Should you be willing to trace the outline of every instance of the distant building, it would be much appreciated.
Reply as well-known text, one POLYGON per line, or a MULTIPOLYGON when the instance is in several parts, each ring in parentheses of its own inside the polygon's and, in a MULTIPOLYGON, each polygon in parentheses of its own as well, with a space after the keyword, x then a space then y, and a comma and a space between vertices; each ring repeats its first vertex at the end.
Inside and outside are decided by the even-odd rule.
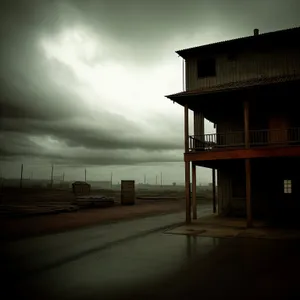
POLYGON ((72 190, 75 195, 86 195, 90 194, 91 187, 90 184, 87 183, 82 181, 77 181, 73 183, 72 184, 72 190))

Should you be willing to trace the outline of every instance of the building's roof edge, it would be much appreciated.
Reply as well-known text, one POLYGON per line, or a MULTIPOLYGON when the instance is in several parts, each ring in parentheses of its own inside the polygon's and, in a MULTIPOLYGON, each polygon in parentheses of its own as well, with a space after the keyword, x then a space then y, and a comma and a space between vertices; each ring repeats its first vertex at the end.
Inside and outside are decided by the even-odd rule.
POLYGON ((175 51, 178 55, 184 58, 185 58, 190 54, 196 52, 200 52, 209 50, 213 51, 216 50, 221 47, 226 46, 232 46, 237 43, 240 44, 256 40, 261 40, 267 38, 275 38, 289 34, 294 34, 298 33, 300 38, 300 25, 299 27, 295 27, 286 29, 283 29, 271 32, 261 33, 261 34, 242 37, 237 38, 229 40, 221 41, 213 43, 188 48, 175 51))
POLYGON ((300 80, 300 74, 292 74, 294 75, 279 76, 273 77, 255 78, 250 80, 235 82, 231 82, 224 84, 214 86, 195 90, 181 92, 165 96, 167 98, 174 101, 182 97, 191 96, 195 96, 213 93, 225 91, 237 90, 245 88, 249 88, 259 86, 263 86, 273 84, 277 84, 286 82, 290 82, 300 80))

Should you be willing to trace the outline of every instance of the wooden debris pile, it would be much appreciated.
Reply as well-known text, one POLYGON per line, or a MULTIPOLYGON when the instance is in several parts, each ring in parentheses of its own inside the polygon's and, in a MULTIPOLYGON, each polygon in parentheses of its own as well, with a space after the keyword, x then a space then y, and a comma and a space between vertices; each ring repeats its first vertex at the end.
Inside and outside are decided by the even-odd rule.
POLYGON ((5 217, 3 216, 12 217, 28 216, 41 215, 58 213, 78 211, 78 206, 70 204, 51 204, 43 203, 45 204, 25 205, 18 205, 20 204, 12 205, 7 204, 3 205, 0 205, 0 216, 5 217))
POLYGON ((113 197, 109 197, 101 195, 87 195, 85 196, 77 196, 75 201, 74 204, 81 208, 101 207, 109 207, 114 205, 115 203, 115 201, 113 197))

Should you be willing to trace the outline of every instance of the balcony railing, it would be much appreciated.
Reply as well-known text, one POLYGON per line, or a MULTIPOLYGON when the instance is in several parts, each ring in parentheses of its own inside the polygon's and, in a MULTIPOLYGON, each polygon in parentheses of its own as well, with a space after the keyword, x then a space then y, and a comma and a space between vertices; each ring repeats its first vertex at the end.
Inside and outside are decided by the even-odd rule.
MULTIPOLYGON (((245 148, 245 138, 244 131, 237 131, 235 132, 219 133, 199 135, 195 136, 190 136, 189 141, 189 145, 190 151, 207 151, 216 150, 224 148, 245 148)), ((300 128, 288 128, 290 129, 254 130, 249 130, 250 147, 268 146, 279 145, 300 145, 300 128)))

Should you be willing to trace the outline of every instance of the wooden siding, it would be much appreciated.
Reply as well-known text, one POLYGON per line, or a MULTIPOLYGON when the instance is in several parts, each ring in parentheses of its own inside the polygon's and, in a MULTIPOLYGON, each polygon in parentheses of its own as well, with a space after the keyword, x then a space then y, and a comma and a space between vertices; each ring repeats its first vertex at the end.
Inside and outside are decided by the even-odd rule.
POLYGON ((217 196, 218 202, 218 214, 222 215, 226 215, 228 213, 229 209, 230 198, 231 192, 231 184, 230 177, 228 173, 228 169, 224 168, 222 168, 217 170, 217 182, 218 190, 217 188, 218 198, 217 196))
MULTIPOLYGON (((257 161, 252 159, 251 164, 251 179, 252 209, 254 218, 268 218, 275 214, 275 217, 281 219, 285 217, 290 218, 292 213, 295 212, 297 217, 300 206, 299 200, 300 192, 299 184, 300 178, 297 166, 299 165, 299 158, 280 158, 278 159, 266 159, 257 161), (292 194, 284 194, 284 187, 283 183, 286 178, 292 180, 292 194)), ((219 214, 224 215, 228 215, 237 217, 241 216, 245 216, 246 208, 246 201, 245 197, 234 196, 234 190, 245 189, 245 182, 242 180, 236 180, 240 177, 245 179, 244 160, 243 161, 231 163, 221 167, 218 171, 218 184, 221 188, 222 193, 219 193, 219 214)))
MULTIPOLYGON (((271 133, 270 138, 273 143, 276 139, 280 139, 277 141, 283 141, 288 140, 287 134, 289 129, 293 124, 293 118, 288 115, 288 114, 284 112, 280 113, 281 112, 275 113, 269 113, 262 117, 258 117, 254 114, 250 118, 250 130, 282 130, 281 134, 277 134, 279 132, 271 133)), ((244 136, 243 138, 244 124, 241 118, 242 112, 240 112, 240 116, 224 118, 218 122, 217 127, 217 133, 221 134, 233 132, 237 133, 241 131, 241 136, 239 136, 240 142, 243 142, 244 136)), ((237 142, 236 139, 238 137, 235 137, 235 142, 237 142)), ((228 140, 229 145, 230 140, 228 140)))
MULTIPOLYGON (((219 169, 219 178, 218 185, 222 188, 218 195, 219 199, 219 214, 228 216, 239 217, 244 217, 246 216, 245 177, 245 161, 241 159, 241 161, 228 164, 219 169)), ((255 163, 252 160, 251 165, 251 169, 253 166, 252 183, 252 203, 253 215, 256 217, 266 217, 268 210, 268 197, 270 197, 271 187, 269 183, 270 171, 264 164, 264 168, 261 168, 261 163, 255 163)))
POLYGON ((236 180, 240 177, 244 178, 245 176, 232 167, 233 166, 243 165, 244 161, 239 161, 241 162, 236 162, 223 167, 218 170, 218 208, 219 208, 218 212, 220 215, 245 216, 245 205, 246 201, 245 197, 239 197, 235 196, 233 190, 241 187, 236 186, 236 180))
POLYGON ((244 125, 242 120, 234 119, 232 120, 224 120, 220 121, 217 125, 217 133, 221 135, 221 134, 233 132, 240 132, 240 134, 224 136, 222 136, 222 142, 229 145, 232 144, 236 144, 241 143, 241 145, 244 141, 244 125))
POLYGON ((216 69, 217 77, 212 77, 197 79, 197 62, 198 58, 190 58, 186 60, 186 91, 202 88, 211 87, 217 85, 224 84, 232 82, 243 81, 265 77, 271 77, 298 74, 300 73, 300 57, 299 55, 300 49, 291 49, 284 51, 282 50, 275 53, 268 52, 254 53, 242 53, 238 54, 235 60, 229 60, 227 54, 221 55, 216 57, 216 69))
POLYGON ((194 114, 194 135, 203 135, 205 133, 204 130, 204 117, 202 113, 200 112, 195 111, 194 114))
POLYGON ((290 127, 290 123, 288 117, 284 116, 274 116, 269 118, 269 129, 279 129, 279 131, 271 131, 270 138, 269 136, 270 142, 270 143, 275 142, 288 142, 289 137, 288 136, 288 128, 290 127))

